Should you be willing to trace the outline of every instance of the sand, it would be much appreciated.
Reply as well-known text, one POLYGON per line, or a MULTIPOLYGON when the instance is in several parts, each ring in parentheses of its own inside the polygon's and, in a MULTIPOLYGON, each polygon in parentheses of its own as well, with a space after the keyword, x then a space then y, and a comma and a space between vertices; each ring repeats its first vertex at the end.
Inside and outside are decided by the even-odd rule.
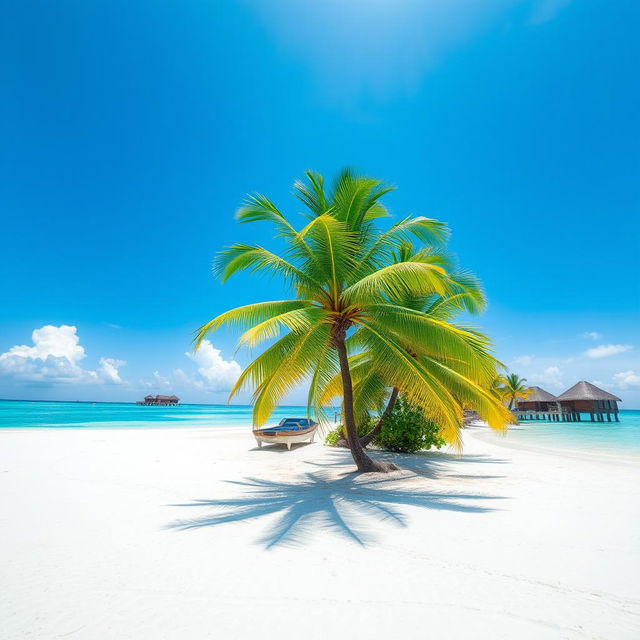
POLYGON ((0 638, 142 639, 265 638, 313 640, 323 638, 640 638, 640 467, 629 461, 573 457, 505 447, 476 427, 465 432, 465 456, 437 452, 414 456, 387 455, 406 470, 387 476, 354 476, 348 452, 315 445, 258 450, 245 430, 177 429, 135 430, 5 430, 0 432, 0 638))

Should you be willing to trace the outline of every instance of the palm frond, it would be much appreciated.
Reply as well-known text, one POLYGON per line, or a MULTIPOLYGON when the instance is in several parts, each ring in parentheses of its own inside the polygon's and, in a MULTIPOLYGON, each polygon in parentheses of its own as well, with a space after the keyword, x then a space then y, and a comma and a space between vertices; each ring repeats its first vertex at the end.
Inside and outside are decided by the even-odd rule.
POLYGON ((319 173, 312 171, 305 171, 307 183, 299 180, 294 181, 294 195, 306 205, 310 209, 314 216, 319 216, 325 213, 329 208, 324 190, 324 179, 319 173))
POLYGON ((323 286, 307 274, 285 259, 270 251, 260 246, 246 245, 238 243, 231 246, 220 252, 214 261, 212 269, 215 275, 225 282, 234 274, 243 270, 249 270, 254 273, 263 272, 278 275, 291 284, 300 283, 312 288, 323 286))
POLYGON ((254 326, 267 319, 295 310, 312 307, 313 301, 309 300, 279 300, 256 303, 239 307, 223 313, 217 316, 196 331, 194 341, 196 350, 207 335, 223 326, 245 330, 254 326))
POLYGON ((236 212, 236 218, 242 223, 261 221, 271 222, 278 232, 277 236, 286 238, 289 244, 287 254, 294 257, 308 259, 313 257, 313 252, 303 239, 299 238, 297 231, 275 204, 262 194, 254 194, 248 196, 236 212))
POLYGON ((384 301, 385 296, 395 299, 400 299, 407 296, 419 296, 434 293, 444 295, 451 289, 446 272, 441 266, 420 262, 402 262, 386 266, 362 278, 344 290, 342 294, 342 301, 352 304, 363 302, 384 301))
POLYGON ((317 364, 309 385, 307 404, 308 417, 311 417, 311 412, 313 411, 317 420, 323 428, 331 421, 325 407, 330 402, 331 398, 324 400, 324 391, 332 382, 337 376, 339 379, 339 366, 337 352, 332 346, 330 341, 327 341, 321 350, 317 355, 317 364))
POLYGON ((450 275, 452 289, 449 295, 440 297, 432 301, 430 305, 424 309, 425 313, 444 320, 449 320, 461 312, 476 314, 484 310, 486 306, 486 298, 479 281, 476 276, 468 272, 458 271, 450 275))
POLYGON ((281 213, 274 203, 265 196, 261 194, 253 194, 246 197, 246 198, 236 212, 236 218, 242 223, 246 223, 258 221, 268 221, 274 224, 284 237, 292 237, 297 233, 295 228, 289 223, 283 213, 281 213))
POLYGON ((490 389, 473 381, 433 358, 424 358, 429 361, 431 370, 436 371, 441 380, 458 400, 464 405, 478 412, 481 417, 495 430, 504 431, 510 423, 514 422, 514 418, 510 411, 491 393, 490 389))
POLYGON ((253 421, 256 426, 262 425, 281 402, 284 397, 306 378, 311 378, 318 365, 318 353, 322 352, 330 343, 330 327, 325 324, 321 324, 303 333, 290 333, 298 338, 293 346, 256 389, 253 398, 254 407, 253 412, 253 421))
POLYGON ((439 221, 421 216, 416 217, 408 216, 393 225, 386 231, 380 234, 366 251, 359 261, 359 270, 364 272, 368 269, 380 267, 380 260, 387 262, 391 251, 398 250, 404 245, 411 245, 412 240, 417 239, 428 245, 438 245, 445 242, 449 234, 449 230, 446 224, 439 221))
POLYGON ((290 332, 279 339, 273 344, 266 349, 247 366, 241 373, 229 394, 228 400, 229 402, 239 393, 243 390, 250 388, 255 390, 269 377, 291 350, 295 348, 299 341, 304 337, 302 333, 290 332))
POLYGON ((373 414, 381 414, 384 409, 390 389, 388 384, 384 377, 376 370, 369 367, 363 368, 362 374, 358 376, 356 383, 354 385, 354 412, 359 425, 373 414))
POLYGON ((437 378, 390 336, 386 335, 367 323, 361 322, 363 333, 373 357, 371 366, 378 371, 390 386, 397 387, 404 398, 422 409, 426 416, 435 421, 441 426, 442 433, 449 443, 459 447, 461 443, 459 429, 462 422, 462 408, 451 393, 437 378))
POLYGON ((393 190, 393 187, 383 184, 378 180, 356 175, 348 169, 340 174, 333 192, 332 199, 333 210, 337 219, 345 223, 349 229, 360 230, 364 219, 373 208, 373 212, 368 218, 380 217, 382 210, 378 205, 380 199, 387 193, 393 190))
POLYGON ((320 270, 316 277, 326 283, 331 292, 331 297, 334 302, 337 300, 342 283, 346 276, 353 271, 354 263, 354 257, 358 249, 357 238, 356 234, 350 232, 345 224, 329 214, 324 214, 313 219, 304 229, 300 231, 299 236, 308 240, 315 250, 316 260, 315 264, 320 270))
POLYGON ((253 347, 266 340, 279 336, 282 329, 286 328, 296 332, 303 332, 309 330, 327 317, 327 311, 322 308, 313 306, 299 309, 294 309, 278 315, 269 318, 247 330, 241 337, 239 341, 239 346, 253 347))
POLYGON ((367 322, 378 330, 391 332, 397 341, 413 354, 425 354, 438 359, 475 380, 489 385, 496 375, 495 361, 489 351, 490 344, 486 337, 465 330, 452 323, 440 320, 412 309, 390 304, 371 304, 363 307, 368 313, 367 322))

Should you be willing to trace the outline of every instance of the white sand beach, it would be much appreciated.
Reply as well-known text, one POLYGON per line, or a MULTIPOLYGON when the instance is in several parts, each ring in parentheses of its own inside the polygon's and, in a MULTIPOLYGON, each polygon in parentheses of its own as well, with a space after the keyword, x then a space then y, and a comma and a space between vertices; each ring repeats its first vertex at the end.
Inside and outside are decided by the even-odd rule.
POLYGON ((480 437, 483 428, 466 430, 463 457, 438 452, 415 456, 390 456, 407 471, 385 476, 353 476, 349 453, 320 445, 255 449, 253 438, 243 429, 108 429, 8 430, 0 431, 0 553, 1 559, 0 638, 99 639, 305 638, 640 638, 640 467, 630 462, 562 456, 506 447, 480 437))

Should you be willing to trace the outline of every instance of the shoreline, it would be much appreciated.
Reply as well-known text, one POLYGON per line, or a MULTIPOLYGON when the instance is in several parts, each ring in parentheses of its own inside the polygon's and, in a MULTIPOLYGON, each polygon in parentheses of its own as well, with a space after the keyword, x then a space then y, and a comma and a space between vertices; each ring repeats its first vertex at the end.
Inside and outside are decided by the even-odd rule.
MULTIPOLYGON (((594 449, 578 449, 567 447, 551 447, 519 442, 507 441, 508 431, 503 435, 491 430, 485 422, 477 421, 465 426, 462 433, 467 432, 475 438, 508 449, 520 450, 529 452, 612 463, 640 464, 640 453, 625 453, 623 449, 618 452, 605 452, 594 449)), ((197 425, 186 422, 182 424, 171 423, 164 426, 150 425, 115 427, 94 423, 89 426, 63 426, 57 425, 47 426, 41 425, 30 427, 0 427, 0 433, 7 432, 15 433, 40 431, 45 432, 63 432, 72 431, 87 432, 91 431, 136 432, 144 432, 153 431, 157 432, 176 431, 183 432, 191 430, 217 433, 234 432, 248 433, 252 428, 251 423, 240 424, 231 426, 205 425, 197 425)), ((336 427, 337 423, 326 426, 324 432, 320 431, 319 441, 322 443, 327 432, 336 427)), ((454 456, 455 452, 443 447, 442 452, 448 452, 454 456)), ((519 425, 510 425, 510 429, 519 425)))

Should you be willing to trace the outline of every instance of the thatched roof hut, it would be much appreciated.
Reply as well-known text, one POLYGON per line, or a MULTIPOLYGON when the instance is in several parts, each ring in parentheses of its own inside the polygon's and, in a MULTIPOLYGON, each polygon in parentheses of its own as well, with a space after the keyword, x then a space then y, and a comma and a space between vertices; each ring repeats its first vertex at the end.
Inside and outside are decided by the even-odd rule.
POLYGON ((530 394, 527 399, 527 401, 534 402, 555 402, 557 398, 547 391, 538 386, 529 387, 530 394))
POLYGON ((602 400, 621 401, 620 398, 586 381, 580 381, 556 398, 561 401, 593 400, 598 401, 602 400))
POLYGON ((550 406, 555 406, 557 399, 552 394, 538 386, 529 387, 530 395, 525 399, 521 399, 517 401, 517 408, 521 410, 548 411, 550 406))
POLYGON ((581 381, 576 384, 558 396, 557 401, 564 409, 578 413, 582 412, 595 413, 618 413, 617 402, 621 401, 620 398, 586 381, 581 381))

